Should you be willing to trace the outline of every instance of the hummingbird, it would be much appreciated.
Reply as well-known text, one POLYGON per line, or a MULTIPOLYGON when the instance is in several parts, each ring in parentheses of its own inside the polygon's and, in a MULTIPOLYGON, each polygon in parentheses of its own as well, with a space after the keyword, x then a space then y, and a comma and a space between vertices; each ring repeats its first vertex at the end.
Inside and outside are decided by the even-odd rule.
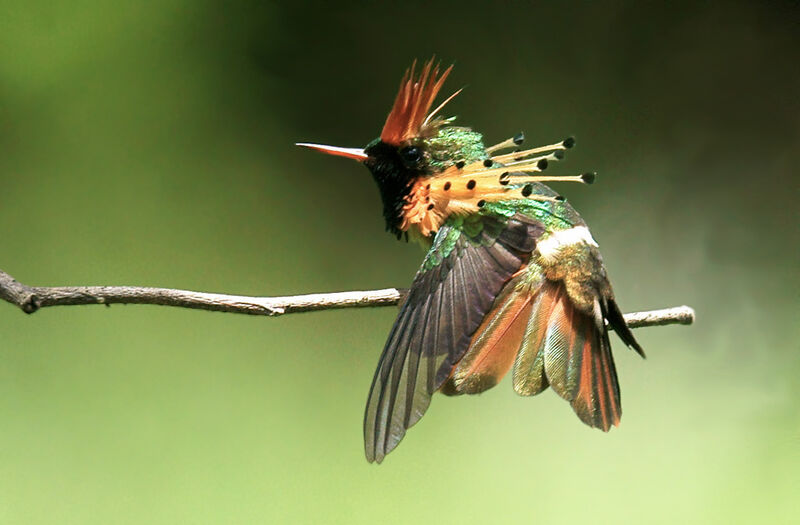
POLYGON ((461 89, 430 110, 454 66, 444 69, 431 58, 416 72, 416 61, 407 69, 379 137, 363 148, 347 148, 307 143, 297 145, 362 162, 370 171, 379 189, 386 229, 397 237, 420 241, 427 252, 405 298, 381 354, 368 396, 364 419, 365 454, 368 461, 380 463, 427 410, 435 391, 448 395, 478 394, 492 388, 511 370, 514 391, 528 397, 550 388, 570 404, 582 423, 606 431, 621 422, 620 391, 609 339, 609 328, 644 358, 644 351, 633 336, 616 301, 597 245, 583 219, 561 195, 543 183, 548 182, 593 183, 595 173, 560 176, 543 174, 550 164, 563 159, 565 151, 575 146, 573 137, 542 147, 522 149, 523 133, 486 148, 481 133, 455 124, 455 117, 445 118, 439 114, 461 89))

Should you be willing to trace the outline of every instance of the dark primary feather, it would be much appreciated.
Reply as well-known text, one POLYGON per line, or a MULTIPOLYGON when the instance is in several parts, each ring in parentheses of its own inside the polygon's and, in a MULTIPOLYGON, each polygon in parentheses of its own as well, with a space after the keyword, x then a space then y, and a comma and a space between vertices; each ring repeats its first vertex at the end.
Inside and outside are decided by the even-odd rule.
POLYGON ((454 218, 440 229, 421 269, 415 278, 382 352, 369 394, 364 421, 365 448, 367 460, 380 462, 400 441, 408 428, 418 421, 430 404, 431 395, 440 387, 468 348, 472 336, 503 286, 528 258, 544 228, 541 223, 521 215, 507 219, 489 215, 472 217, 469 223, 454 218), (451 253, 442 253, 451 235, 458 235, 451 253))

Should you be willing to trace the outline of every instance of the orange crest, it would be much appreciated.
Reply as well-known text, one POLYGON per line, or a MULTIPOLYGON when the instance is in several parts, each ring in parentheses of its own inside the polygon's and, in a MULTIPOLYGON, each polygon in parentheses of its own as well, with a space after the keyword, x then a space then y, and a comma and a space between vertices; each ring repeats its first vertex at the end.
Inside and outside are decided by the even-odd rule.
POLYGON ((391 111, 387 118, 381 134, 381 140, 386 144, 398 145, 411 138, 419 136, 422 129, 441 108, 459 92, 454 94, 435 110, 429 114, 428 113, 445 80, 452 69, 451 65, 439 77, 439 65, 434 66, 432 57, 423 67, 418 78, 415 78, 415 72, 416 60, 406 72, 401 82, 400 88, 391 111))

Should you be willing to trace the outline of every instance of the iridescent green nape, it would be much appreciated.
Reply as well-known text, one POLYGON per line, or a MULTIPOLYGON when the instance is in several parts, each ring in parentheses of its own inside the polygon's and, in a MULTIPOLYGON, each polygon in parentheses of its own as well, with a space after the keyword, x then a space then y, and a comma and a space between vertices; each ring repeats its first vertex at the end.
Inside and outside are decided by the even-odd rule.
POLYGON ((440 128, 437 135, 426 140, 426 144, 431 156, 429 164, 434 172, 442 170, 458 161, 463 161, 468 163, 488 158, 482 139, 482 135, 468 128, 451 126, 440 128))
POLYGON ((566 229, 583 223, 582 219, 567 202, 538 201, 531 199, 518 199, 486 203, 480 213, 510 217, 518 213, 539 220, 546 226, 548 231, 566 229))

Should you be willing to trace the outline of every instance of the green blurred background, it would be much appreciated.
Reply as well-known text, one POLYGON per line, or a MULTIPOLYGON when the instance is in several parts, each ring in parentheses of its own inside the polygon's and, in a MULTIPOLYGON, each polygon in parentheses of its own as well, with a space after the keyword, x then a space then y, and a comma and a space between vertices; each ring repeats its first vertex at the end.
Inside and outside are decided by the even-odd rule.
POLYGON ((625 414, 621 427, 607 434, 590 430, 551 391, 532 399, 517 397, 507 383, 477 398, 436 398, 426 417, 381 467, 365 463, 360 420, 373 370, 396 310, 391 308, 322 312, 274 319, 145 306, 52 308, 27 317, 9 304, 0 304, 0 522, 12 524, 161 523, 600 523, 791 523, 800 518, 800 445, 797 182, 800 145, 799 9, 796 2, 752 3, 436 3, 185 2, 0 1, 0 268, 34 285, 130 284, 261 295, 407 286, 422 257, 420 250, 384 234, 378 195, 366 169, 292 146, 302 139, 358 147, 378 134, 404 68, 414 59, 436 55, 456 65, 448 88, 468 87, 449 108, 494 143, 524 128, 532 146, 575 134, 579 145, 557 172, 599 171, 598 185, 561 188, 587 220, 599 240, 621 304, 627 311, 690 304, 698 310, 696 326, 641 329, 636 333, 650 356, 645 362, 615 341, 625 414))

